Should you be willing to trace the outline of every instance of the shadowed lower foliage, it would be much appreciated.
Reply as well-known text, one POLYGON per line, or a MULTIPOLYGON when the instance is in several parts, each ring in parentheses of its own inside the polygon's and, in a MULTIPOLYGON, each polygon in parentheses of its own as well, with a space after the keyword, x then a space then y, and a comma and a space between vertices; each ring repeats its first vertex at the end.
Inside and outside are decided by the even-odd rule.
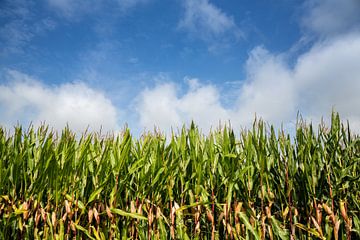
POLYGON ((159 134, 145 134, 138 140, 133 139, 128 129, 117 136, 102 137, 97 134, 89 134, 77 139, 69 129, 64 129, 60 135, 51 131, 45 126, 25 130, 17 126, 13 134, 7 134, 5 129, 0 128, 0 239, 284 239, 360 239, 360 138, 350 133, 349 127, 341 124, 338 114, 333 113, 331 125, 327 127, 322 125, 316 130, 310 125, 299 121, 293 137, 282 131, 276 132, 273 127, 268 127, 261 121, 256 121, 251 130, 243 130, 237 138, 232 130, 225 127, 206 136, 202 135, 193 123, 189 129, 184 129, 167 140, 159 134))

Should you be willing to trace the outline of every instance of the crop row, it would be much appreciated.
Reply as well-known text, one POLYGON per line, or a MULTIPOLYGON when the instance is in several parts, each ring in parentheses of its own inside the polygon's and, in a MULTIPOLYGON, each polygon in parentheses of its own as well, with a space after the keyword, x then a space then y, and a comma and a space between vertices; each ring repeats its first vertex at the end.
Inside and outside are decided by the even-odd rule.
POLYGON ((255 121, 251 129, 241 131, 238 136, 230 127, 224 127, 204 136, 193 123, 188 129, 183 128, 168 139, 158 133, 146 134, 135 140, 127 128, 119 134, 103 137, 96 133, 88 133, 79 138, 67 128, 60 133, 49 130, 47 126, 25 129, 19 126, 10 135, 5 128, 0 128, 0 239, 204 239, 360 239, 360 137, 352 134, 348 126, 341 123, 338 114, 333 113, 331 125, 327 127, 323 124, 316 128, 299 120, 295 133, 291 136, 283 131, 278 131, 261 121, 255 121))

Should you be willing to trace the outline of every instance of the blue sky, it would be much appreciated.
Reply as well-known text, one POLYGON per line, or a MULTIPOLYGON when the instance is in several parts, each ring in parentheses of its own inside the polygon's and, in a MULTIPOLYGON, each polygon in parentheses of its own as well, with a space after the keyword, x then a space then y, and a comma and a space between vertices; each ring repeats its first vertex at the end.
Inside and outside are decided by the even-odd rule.
POLYGON ((360 128, 359 92, 360 88, 360 2, 356 0, 339 1, 335 0, 276 0, 272 1, 196 0, 104 0, 100 1, 90 0, 2 0, 0 5, 0 123, 8 128, 19 122, 24 124, 46 122, 58 130, 68 123, 75 131, 81 132, 88 126, 93 129, 119 130, 126 122, 137 132, 152 130, 155 125, 166 130, 195 120, 204 131, 230 120, 233 126, 248 126, 254 118, 255 114, 276 125, 293 126, 298 110, 307 119, 317 121, 323 116, 328 116, 333 108, 339 111, 356 129, 360 128))

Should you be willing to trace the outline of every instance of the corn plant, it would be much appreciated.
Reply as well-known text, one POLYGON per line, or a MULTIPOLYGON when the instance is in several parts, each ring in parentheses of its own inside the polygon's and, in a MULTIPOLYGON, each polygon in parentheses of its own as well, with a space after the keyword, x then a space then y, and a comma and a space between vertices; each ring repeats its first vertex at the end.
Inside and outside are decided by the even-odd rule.
POLYGON ((204 136, 193 122, 188 129, 184 127, 167 139, 159 132, 145 133, 137 140, 127 128, 117 135, 102 136, 98 133, 85 133, 78 137, 67 127, 61 132, 51 131, 47 126, 31 127, 16 126, 12 132, 0 126, 0 239, 217 239, 360 239, 360 137, 351 133, 349 124, 343 124, 338 114, 333 112, 330 127, 323 123, 316 127, 299 119, 295 133, 291 135, 282 130, 278 130, 257 119, 251 128, 237 133, 229 126, 222 127, 204 136))

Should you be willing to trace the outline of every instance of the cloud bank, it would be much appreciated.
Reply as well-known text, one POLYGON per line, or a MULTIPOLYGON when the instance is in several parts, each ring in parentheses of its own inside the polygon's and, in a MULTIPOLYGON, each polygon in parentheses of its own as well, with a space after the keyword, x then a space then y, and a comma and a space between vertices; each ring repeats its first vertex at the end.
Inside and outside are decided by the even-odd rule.
MULTIPOLYGON (((305 14, 300 18, 306 37, 311 36, 315 41, 310 49, 296 58, 294 66, 289 66, 283 54, 274 54, 262 46, 255 47, 250 53, 245 66, 246 78, 241 82, 241 86, 233 90, 238 95, 232 107, 224 107, 219 96, 226 98, 226 92, 216 86, 203 84, 196 80, 196 87, 189 86, 187 91, 181 91, 179 86, 172 82, 163 82, 151 89, 146 89, 141 93, 137 103, 137 109, 141 126, 151 128, 155 125, 165 130, 183 123, 187 123, 191 120, 197 121, 206 133, 211 127, 217 127, 220 119, 223 123, 230 120, 233 126, 248 126, 253 122, 255 114, 269 122, 278 126, 282 123, 291 127, 295 125, 295 117, 299 111, 306 120, 318 123, 320 119, 329 115, 334 108, 345 118, 349 120, 352 127, 358 131, 360 130, 360 110, 358 106, 360 102, 360 14, 360 2, 356 0, 343 1, 329 0, 307 0, 304 5, 305 14)), ((203 39, 219 36, 237 27, 232 18, 221 11, 207 0, 196 1, 188 0, 184 2, 185 14, 178 27, 186 30, 190 33, 203 39)))
POLYGON ((233 107, 224 107, 220 99, 221 91, 216 86, 200 84, 198 80, 188 80, 188 90, 182 93, 177 85, 171 82, 160 83, 153 88, 144 90, 137 101, 137 109, 141 126, 151 130, 155 125, 167 131, 173 126, 178 126, 194 119, 206 133, 212 127, 217 127, 220 119, 223 123, 230 120, 233 126, 249 126, 254 119, 255 114, 269 122, 279 126, 282 123, 293 123, 298 110, 306 119, 318 122, 322 116, 328 116, 334 107, 344 118, 349 119, 354 129, 360 130, 360 110, 359 106, 360 100, 360 70, 359 66, 360 58, 360 34, 348 34, 348 35, 316 43, 308 52, 298 57, 294 67, 288 66, 281 55, 274 55, 262 47, 257 47, 250 52, 246 67, 247 76, 240 88, 237 89, 238 97, 233 107))
MULTIPOLYGON (((185 78, 187 90, 182 90, 180 85, 168 80, 163 80, 152 88, 147 88, 139 93, 134 103, 135 109, 138 115, 138 127, 150 130, 155 126, 168 132, 172 127, 178 127, 193 120, 206 132, 213 127, 217 127, 220 121, 225 124, 230 120, 234 128, 250 126, 254 118, 255 114, 276 125, 293 122, 298 110, 304 115, 306 119, 317 121, 323 116, 328 116, 333 107, 345 118, 349 120, 354 129, 360 130, 360 70, 359 66, 360 58, 360 34, 352 33, 317 43, 307 52, 299 56, 292 67, 288 65, 281 55, 273 54, 263 47, 256 47, 249 54, 245 67, 247 76, 239 88, 235 89, 238 96, 232 107, 225 107, 221 101, 221 96, 227 94, 215 85, 203 84, 199 79, 185 78)), ((90 125, 90 129, 97 130, 102 126, 105 130, 119 129, 118 112, 109 99, 104 94, 89 87, 83 83, 68 83, 58 86, 46 86, 39 81, 27 75, 17 71, 8 71, 8 84, 0 84, 0 122, 8 126, 14 125, 14 119, 24 122, 32 121, 36 123, 46 120, 51 126, 60 129, 68 123, 71 127, 80 133, 90 125)))
MULTIPOLYGON (((129 109, 119 122, 119 112, 105 93, 96 90, 81 82, 66 83, 53 86, 45 85, 40 81, 19 71, 9 70, 4 78, 0 80, 0 123, 8 127, 15 125, 17 121, 24 124, 31 122, 38 124, 44 121, 57 129, 63 128, 68 123, 76 132, 82 132, 89 126, 91 130, 98 130, 101 126, 106 130, 116 130, 127 121, 131 121, 134 128, 151 130, 156 126, 168 133, 172 127, 179 127, 193 120, 206 132, 222 123, 230 122, 236 128, 250 126, 256 115, 277 126, 296 124, 294 119, 298 111, 308 120, 318 122, 321 117, 328 116, 333 108, 341 114, 343 118, 348 119, 354 129, 360 130, 360 64, 360 2, 355 0, 344 1, 328 0, 308 0, 304 4, 306 12, 301 18, 301 23, 305 31, 304 35, 311 35, 313 39, 311 48, 295 58, 294 64, 290 66, 282 53, 274 54, 263 46, 256 46, 250 52, 244 68, 247 76, 231 92, 236 94, 236 99, 229 105, 223 104, 223 100, 229 97, 226 89, 217 85, 204 83, 201 79, 186 77, 184 86, 169 79, 162 79, 155 86, 140 90, 132 104, 133 109, 129 109), (135 110, 137 119, 132 116, 135 110)), ((233 18, 218 8, 208 0, 183 0, 184 14, 178 24, 178 29, 186 32, 193 37, 203 41, 214 49, 227 44, 229 39, 236 40, 242 35, 233 18)), ((1 36, 9 48, 21 50, 36 34, 53 29, 55 25, 50 21, 35 22, 31 27, 36 30, 30 31, 26 26, 22 28, 24 19, 32 18, 27 6, 19 5, 15 13, 0 12, 13 15, 17 18, 0 28, 1 36)), ((77 14, 85 14, 88 5, 91 11, 95 11, 97 5, 91 6, 91 1, 83 4, 83 0, 74 1, 62 0, 48 0, 49 5, 70 19, 77 14)), ((131 7, 149 0, 130 1, 126 0, 119 0, 115 3, 126 8, 131 7)))
POLYGON ((16 124, 15 120, 23 124, 31 124, 38 125, 44 122, 54 128, 60 130, 68 124, 70 128, 78 133, 84 132, 88 128, 92 131, 97 131, 101 129, 104 131, 110 131, 118 129, 117 111, 109 99, 104 96, 104 94, 89 87, 83 83, 68 83, 57 86, 48 86, 43 84, 39 81, 27 75, 17 71, 9 70, 7 76, 9 84, 0 84, 0 119, 0 123, 10 128, 16 124))

